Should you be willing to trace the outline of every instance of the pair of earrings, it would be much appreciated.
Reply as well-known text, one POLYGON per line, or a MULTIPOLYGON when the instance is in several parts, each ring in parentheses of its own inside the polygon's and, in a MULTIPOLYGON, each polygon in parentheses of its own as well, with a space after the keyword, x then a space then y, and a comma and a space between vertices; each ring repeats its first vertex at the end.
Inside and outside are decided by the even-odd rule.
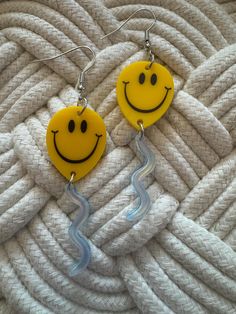
MULTIPOLYGON (((91 256, 90 247, 88 241, 82 234, 79 229, 89 216, 89 203, 74 187, 73 183, 88 174, 96 165, 100 159, 105 149, 106 141, 106 127, 101 117, 94 111, 88 107, 88 101, 84 94, 84 77, 86 72, 92 67, 95 62, 95 55, 92 49, 87 46, 78 46, 52 58, 42 59, 36 61, 46 61, 54 59, 80 48, 87 48, 93 55, 93 59, 83 70, 80 75, 75 87, 78 93, 78 100, 76 106, 70 106, 57 112, 50 121, 47 130, 46 140, 49 155, 53 164, 61 174, 69 180, 66 186, 66 190, 73 202, 80 206, 80 212, 69 228, 69 234, 72 241, 79 248, 81 259, 73 264, 69 271, 70 276, 74 276, 86 268, 89 263, 91 256)), ((143 185, 141 180, 152 171, 155 165, 155 158, 153 153, 146 145, 144 141, 144 129, 155 123, 167 110, 170 105, 174 95, 174 84, 173 79, 169 71, 161 65, 155 62, 155 57, 152 51, 149 36, 149 32, 156 22, 156 17, 154 13, 147 9, 142 8, 137 10, 119 27, 110 33, 101 38, 102 39, 116 32, 128 22, 133 15, 142 10, 145 10, 152 13, 154 21, 145 32, 145 44, 144 48, 148 56, 148 60, 134 62, 123 69, 118 78, 116 87, 118 103, 123 114, 132 126, 139 131, 135 139, 138 150, 144 158, 143 165, 132 174, 131 181, 139 197, 139 205, 127 213, 127 220, 134 222, 138 221, 151 209, 151 203, 150 198, 143 185)))

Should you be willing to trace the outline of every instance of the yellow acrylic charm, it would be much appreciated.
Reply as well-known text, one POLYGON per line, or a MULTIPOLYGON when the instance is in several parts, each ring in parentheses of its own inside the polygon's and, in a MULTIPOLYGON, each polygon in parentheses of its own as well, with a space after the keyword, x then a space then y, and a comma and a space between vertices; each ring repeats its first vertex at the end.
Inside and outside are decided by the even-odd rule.
POLYGON ((70 106, 70 107, 60 110, 53 116, 48 125, 46 139, 48 152, 52 162, 59 172, 70 181, 73 172, 74 176, 73 181, 76 181, 83 177, 93 169, 100 159, 104 151, 106 143, 106 130, 105 125, 101 117, 94 111, 87 107, 79 106, 70 106))
POLYGON ((133 127, 139 130, 140 128, 140 120, 142 123, 144 128, 145 128, 153 124, 162 117, 169 107, 172 101, 174 94, 174 84, 173 79, 169 71, 163 66, 154 62, 150 67, 150 61, 137 61, 125 67, 119 76, 117 83, 117 97, 120 108, 123 114, 133 127))

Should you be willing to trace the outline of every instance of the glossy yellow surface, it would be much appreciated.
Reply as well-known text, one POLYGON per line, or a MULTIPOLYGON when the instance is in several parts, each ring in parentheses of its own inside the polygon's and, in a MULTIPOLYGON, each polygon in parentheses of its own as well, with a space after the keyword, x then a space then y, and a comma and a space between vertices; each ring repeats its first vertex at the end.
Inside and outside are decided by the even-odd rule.
POLYGON ((150 69, 146 69, 150 65, 150 61, 139 61, 131 64, 124 68, 120 74, 117 83, 117 97, 120 108, 123 114, 133 127, 139 130, 140 128, 138 121, 142 121, 144 128, 145 128, 151 125, 161 118, 170 106, 174 95, 174 84, 173 79, 169 71, 163 66, 157 63, 153 63, 150 69))
POLYGON ((71 177, 71 173, 75 173, 73 182, 74 182, 83 177, 93 169, 100 159, 104 151, 106 143, 106 130, 105 125, 101 117, 94 111, 88 108, 85 109, 81 115, 80 114, 83 108, 82 106, 71 106, 57 112, 50 121, 47 130, 46 141, 49 155, 53 164, 61 174, 69 180, 71 177))

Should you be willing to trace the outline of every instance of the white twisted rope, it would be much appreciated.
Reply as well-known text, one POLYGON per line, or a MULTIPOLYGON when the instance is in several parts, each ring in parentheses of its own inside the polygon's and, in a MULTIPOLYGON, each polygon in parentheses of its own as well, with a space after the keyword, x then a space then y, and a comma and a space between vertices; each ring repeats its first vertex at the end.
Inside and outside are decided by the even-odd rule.
POLYGON ((146 313, 236 313, 236 125, 236 7, 234 1, 215 0, 106 0, 102 1, 84 0, 56 0, 16 1, 0 1, 0 313, 8 314, 19 313, 146 313), (46 63, 30 63, 35 59, 47 58, 78 45, 89 45, 97 54, 96 64, 86 76, 86 90, 90 104, 103 118, 107 128, 107 147, 102 159, 94 170, 76 184, 77 189, 90 201, 91 213, 83 232, 89 239, 92 255, 88 269, 73 279, 68 276, 68 268, 80 253, 75 249, 68 236, 68 227, 78 211, 64 193, 65 179, 53 168, 47 153, 45 139, 47 126, 52 115, 75 102, 77 97, 74 87, 79 73, 89 60, 88 51, 77 51, 46 63), (152 9, 158 21, 151 31, 151 44, 159 62, 168 67, 174 76, 175 86, 175 98, 166 116, 145 131, 146 141, 156 156, 156 168, 143 182, 152 199, 152 208, 143 220, 133 225, 124 218, 136 201, 136 196, 130 185, 130 176, 140 163, 134 140, 135 131, 122 116, 117 104, 115 86, 120 70, 130 63, 144 58, 143 45, 143 31, 150 25, 151 15, 144 11, 136 16, 123 28, 113 36, 100 41, 102 36, 115 29, 135 11, 142 7, 152 9))

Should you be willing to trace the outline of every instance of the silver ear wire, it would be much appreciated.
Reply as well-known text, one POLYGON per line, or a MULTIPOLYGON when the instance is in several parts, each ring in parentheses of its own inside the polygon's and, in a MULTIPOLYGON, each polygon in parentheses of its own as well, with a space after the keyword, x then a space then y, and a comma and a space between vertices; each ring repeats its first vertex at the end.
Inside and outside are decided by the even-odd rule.
POLYGON ((95 53, 90 47, 81 45, 66 51, 62 53, 52 57, 42 59, 34 60, 33 63, 38 62, 48 61, 53 60, 62 56, 66 54, 74 51, 78 49, 84 48, 89 50, 92 54, 93 58, 92 59, 85 67, 81 72, 78 78, 77 82, 75 86, 75 89, 78 93, 78 100, 77 105, 80 105, 82 102, 83 107, 84 107, 82 111, 87 107, 88 102, 85 96, 83 96, 84 88, 85 90, 84 83, 84 79, 85 73, 89 71, 91 67, 95 64, 96 57, 95 53))
POLYGON ((142 11, 147 11, 151 13, 153 17, 154 20, 150 26, 145 30, 144 41, 145 43, 144 48, 146 51, 148 55, 148 58, 150 62, 150 65, 147 66, 147 69, 150 69, 154 61, 155 57, 151 49, 151 46, 149 33, 151 29, 154 25, 156 23, 157 19, 154 12, 148 9, 144 8, 139 8, 141 9, 138 9, 133 13, 117 28, 116 29, 100 38, 101 39, 103 39, 113 34, 119 30, 135 15, 139 12, 142 11))
POLYGON ((153 22, 145 31, 145 39, 144 37, 145 42, 148 41, 149 41, 149 32, 156 22, 156 17, 153 11, 150 10, 145 8, 141 8, 139 9, 138 9, 127 18, 120 26, 111 32, 107 34, 100 38, 101 39, 103 39, 113 34, 122 28, 131 18, 139 12, 142 11, 146 11, 150 12, 153 16, 154 21, 153 22))

